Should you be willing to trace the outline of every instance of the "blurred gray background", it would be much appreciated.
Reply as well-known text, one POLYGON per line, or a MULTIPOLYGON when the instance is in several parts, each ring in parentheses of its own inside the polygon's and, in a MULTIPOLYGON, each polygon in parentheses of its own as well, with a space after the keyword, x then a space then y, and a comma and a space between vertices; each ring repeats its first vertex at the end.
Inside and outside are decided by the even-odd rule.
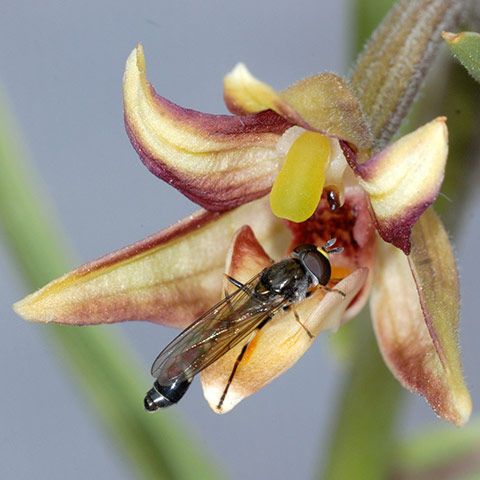
MULTIPOLYGON (((349 28, 347 23, 348 1, 326 2, 317 0, 220 2, 215 0, 191 1, 116 1, 90 2, 54 1, 32 2, 2 0, 0 8, 0 78, 22 131, 33 164, 37 167, 81 263, 152 234, 194 211, 196 207, 174 190, 151 175, 140 163, 123 130, 121 84, 125 59, 139 40, 145 47, 149 79, 161 94, 183 106, 222 114, 222 77, 239 61, 244 61, 255 75, 280 89, 295 80, 325 69, 346 74, 349 28)), ((0 286, 2 391, 0 409, 0 478, 26 479, 132 478, 131 474, 85 404, 81 393, 67 377, 62 358, 44 333, 47 327, 27 324, 13 314, 10 305, 27 293, 5 248, 0 231, 0 286)), ((286 374, 226 416, 217 416, 209 410, 197 382, 176 410, 232 479, 309 478, 321 460, 319 453, 327 442, 341 374, 324 337, 286 374)), ((480 217, 477 198, 471 205, 455 243, 462 277, 463 316, 461 342, 466 373, 474 400, 480 398, 478 371, 479 298, 476 277, 480 264, 477 252, 480 217)), ((177 332, 145 323, 111 326, 126 331, 145 366, 145 387, 149 387, 148 373, 152 359, 177 332)), ((401 424, 405 432, 414 431, 416 426, 438 422, 422 400, 411 395, 401 424)), ((142 405, 143 391, 139 393, 139 409, 142 405)))

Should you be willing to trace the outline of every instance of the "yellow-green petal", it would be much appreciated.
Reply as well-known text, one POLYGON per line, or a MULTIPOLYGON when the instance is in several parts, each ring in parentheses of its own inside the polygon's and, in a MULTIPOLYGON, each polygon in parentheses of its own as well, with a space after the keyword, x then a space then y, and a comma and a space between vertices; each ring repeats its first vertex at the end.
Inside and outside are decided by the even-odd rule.
POLYGON ((446 232, 441 221, 431 208, 422 215, 412 232, 412 249, 408 259, 417 288, 424 317, 431 337, 452 391, 452 397, 455 402, 455 423, 462 424, 466 422, 470 415, 472 406, 469 392, 464 383, 458 341, 458 330, 460 315, 460 302, 459 281, 455 258, 446 232))
POLYGON ((224 79, 224 99, 229 109, 232 113, 239 114, 254 113, 269 109, 275 110, 278 99, 278 94, 267 84, 254 77, 249 71, 243 63, 238 63, 234 68, 224 79))

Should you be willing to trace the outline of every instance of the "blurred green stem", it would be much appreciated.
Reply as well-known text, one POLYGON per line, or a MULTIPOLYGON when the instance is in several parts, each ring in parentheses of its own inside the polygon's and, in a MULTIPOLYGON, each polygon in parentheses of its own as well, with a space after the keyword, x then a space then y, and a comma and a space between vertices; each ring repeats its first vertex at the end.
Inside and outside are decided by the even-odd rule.
POLYGON ((448 425, 437 426, 431 429, 399 442, 397 447, 392 471, 394 472, 393 479, 398 480, 447 479, 454 479, 466 478, 470 475, 474 478, 480 478, 479 472, 480 468, 480 417, 470 421, 466 426, 461 429, 448 425))
MULTIPOLYGON (((348 338, 344 339, 353 352, 347 359, 347 376, 338 406, 329 454, 325 461, 320 478, 327 480, 354 478, 380 479, 389 477, 392 465, 404 465, 409 474, 417 468, 428 466, 432 468, 442 463, 444 447, 441 441, 433 443, 433 449, 421 441, 415 442, 415 450, 404 447, 398 456, 394 434, 395 420, 399 413, 403 390, 383 364, 369 320, 362 317, 349 326, 348 338), (407 462, 414 457, 415 461, 407 462)), ((479 142, 472 139, 472 133, 479 120, 478 106, 479 88, 465 75, 459 77, 459 69, 454 66, 441 70, 445 88, 441 99, 432 105, 425 102, 415 110, 415 120, 429 112, 426 118, 447 113, 449 119, 450 151, 445 183, 442 189, 449 197, 454 199, 455 209, 442 198, 435 207, 443 213, 449 210, 452 217, 447 218, 447 224, 457 228, 463 203, 472 187, 472 178, 479 159, 479 142)), ((355 0, 353 6, 356 36, 354 40, 358 50, 386 12, 394 2, 379 0, 355 0)), ((474 430, 478 439, 478 425, 474 430)))
MULTIPOLYGON (((318 478, 332 480, 341 480, 350 478, 381 479, 386 477, 393 459, 395 422, 401 403, 402 391, 400 386, 385 366, 378 349, 368 313, 364 311, 363 315, 350 325, 348 342, 353 351, 346 364, 348 370, 337 409, 336 418, 327 456, 318 478)), ((353 41, 357 52, 394 2, 382 0, 357 0, 352 2, 353 10, 351 22, 354 26, 355 36, 353 41)))
POLYGON ((353 27, 350 31, 354 34, 350 40, 351 50, 349 53, 351 58, 354 59, 382 19, 394 4, 396 0, 352 0, 349 2, 350 8, 350 16, 349 23, 353 27))
MULTIPOLYGON (((168 411, 154 417, 143 412, 142 398, 148 382, 125 341, 111 329, 108 333, 101 327, 84 328, 48 325, 44 327, 62 350, 62 357, 68 360, 72 379, 77 383, 119 450, 120 456, 129 460, 137 478, 174 480, 207 479, 219 478, 218 474, 178 421, 168 411)), ((0 220, 9 247, 23 274, 26 286, 30 290, 38 288, 52 279, 62 274, 71 267, 71 256, 59 228, 52 220, 52 211, 36 187, 37 182, 31 166, 27 166, 22 154, 19 139, 12 126, 0 94, 0 220)))
POLYGON ((365 312, 355 320, 353 333, 354 343, 350 345, 355 349, 348 363, 349 369, 338 406, 334 431, 330 438, 329 454, 320 478, 327 480, 360 479, 372 480, 385 478, 393 459, 394 443, 393 431, 401 399, 401 387, 386 367, 380 355, 372 329, 369 314, 365 312))

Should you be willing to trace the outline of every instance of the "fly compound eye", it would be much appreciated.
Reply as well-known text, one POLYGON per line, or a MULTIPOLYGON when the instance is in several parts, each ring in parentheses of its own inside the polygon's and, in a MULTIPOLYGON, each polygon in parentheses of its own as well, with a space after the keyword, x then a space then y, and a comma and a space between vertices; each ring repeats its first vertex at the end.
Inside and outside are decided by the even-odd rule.
POLYGON ((308 273, 313 277, 314 283, 317 283, 321 285, 327 285, 330 280, 331 276, 331 267, 330 262, 326 255, 320 251, 316 250, 314 251, 308 251, 302 256, 301 260, 308 273))

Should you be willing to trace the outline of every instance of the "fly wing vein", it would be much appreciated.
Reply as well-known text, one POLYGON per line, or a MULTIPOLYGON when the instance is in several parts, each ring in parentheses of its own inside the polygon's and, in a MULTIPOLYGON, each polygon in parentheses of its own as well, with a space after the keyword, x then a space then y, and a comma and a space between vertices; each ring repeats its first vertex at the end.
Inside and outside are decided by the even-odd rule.
POLYGON ((213 363, 230 349, 251 333, 260 323, 285 304, 285 300, 279 298, 269 302, 263 302, 251 294, 259 280, 259 274, 248 282, 243 289, 238 289, 208 311, 172 341, 158 356, 152 367, 152 375, 162 384, 169 384, 178 379, 186 379, 190 380, 201 371, 213 363))

